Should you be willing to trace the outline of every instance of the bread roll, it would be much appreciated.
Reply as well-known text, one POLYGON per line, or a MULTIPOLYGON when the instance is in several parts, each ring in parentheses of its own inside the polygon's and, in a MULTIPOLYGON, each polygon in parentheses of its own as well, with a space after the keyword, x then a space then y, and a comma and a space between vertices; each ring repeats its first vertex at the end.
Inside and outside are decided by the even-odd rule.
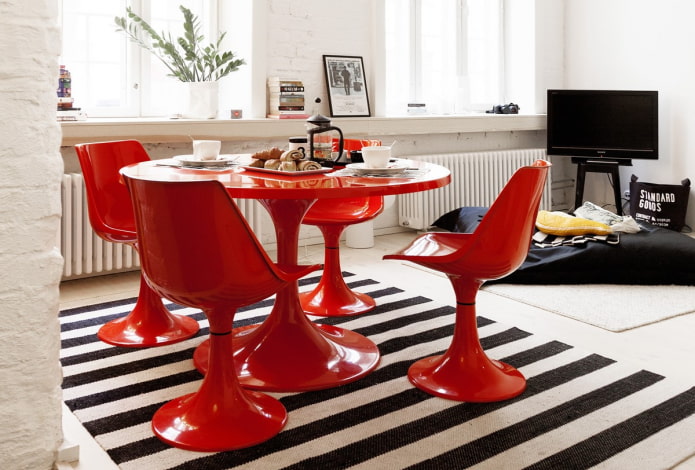
POLYGON ((283 161, 296 161, 301 160, 304 156, 304 154, 299 150, 293 149, 295 150, 289 150, 284 152, 280 158, 283 161))
POLYGON ((297 167, 298 171, 302 171, 317 170, 321 169, 322 167, 319 162, 308 160, 304 160, 297 162, 297 167))
POLYGON ((265 161, 264 167, 268 169, 277 170, 281 164, 281 160, 277 159, 270 159, 265 161))
POLYGON ((279 169, 283 171, 293 172, 297 171, 297 166, 295 161, 284 161, 280 163, 279 169))

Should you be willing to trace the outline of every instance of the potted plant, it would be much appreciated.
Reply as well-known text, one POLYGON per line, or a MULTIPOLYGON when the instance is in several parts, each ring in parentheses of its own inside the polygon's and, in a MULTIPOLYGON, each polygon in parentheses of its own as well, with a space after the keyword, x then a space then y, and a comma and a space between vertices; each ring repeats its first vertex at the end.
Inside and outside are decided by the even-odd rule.
POLYGON ((125 33, 130 40, 152 54, 164 64, 169 71, 168 75, 190 84, 190 111, 187 117, 212 118, 217 116, 217 104, 218 80, 238 70, 240 66, 245 64, 245 60, 236 58, 234 53, 230 51, 220 52, 220 46, 227 32, 220 33, 216 42, 204 45, 204 37, 200 32, 200 25, 198 17, 185 7, 180 5, 184 18, 184 35, 175 39, 168 33, 158 33, 128 6, 125 17, 116 17, 115 22, 118 27, 117 31, 125 33), (207 90, 208 96, 200 95, 200 88, 207 90))

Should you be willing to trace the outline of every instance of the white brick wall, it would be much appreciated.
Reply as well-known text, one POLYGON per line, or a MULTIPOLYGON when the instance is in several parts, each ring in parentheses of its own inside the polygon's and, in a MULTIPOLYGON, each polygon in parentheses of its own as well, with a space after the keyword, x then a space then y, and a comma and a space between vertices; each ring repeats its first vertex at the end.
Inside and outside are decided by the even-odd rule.
POLYGON ((0 460, 2 468, 39 470, 51 468, 61 439, 61 376, 59 362, 58 290, 62 261, 55 245, 60 212, 59 181, 63 166, 59 153, 60 131, 54 116, 60 33, 57 27, 57 2, 53 0, 7 0, 0 3, 0 48, 3 52, 3 66, 0 72, 0 109, 4 110, 0 130, 0 160, 2 164, 0 175, 0 282, 0 353, 1 387, 4 405, 0 410, 0 460))
MULTIPOLYGON (((371 68, 372 55, 371 36, 372 0, 352 0, 348 2, 341 0, 268 0, 268 43, 267 76, 298 77, 304 82, 307 101, 313 103, 314 97, 327 97, 322 58, 323 54, 334 55, 363 56, 365 71, 368 80, 368 90, 373 72, 371 68)), ((329 117, 328 101, 324 99, 318 111, 329 117)), ((310 106, 309 113, 314 110, 310 106)))

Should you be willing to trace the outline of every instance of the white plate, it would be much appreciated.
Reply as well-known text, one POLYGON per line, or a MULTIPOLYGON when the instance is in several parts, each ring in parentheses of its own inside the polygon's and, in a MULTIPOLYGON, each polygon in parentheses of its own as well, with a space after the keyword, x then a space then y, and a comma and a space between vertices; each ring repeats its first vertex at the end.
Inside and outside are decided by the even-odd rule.
POLYGON ((368 168, 365 163, 354 163, 346 165, 346 168, 357 175, 387 176, 399 175, 403 173, 409 168, 407 166, 399 162, 389 164, 389 166, 384 168, 368 168))
POLYGON ((204 167, 213 168, 226 167, 238 164, 236 160, 241 156, 237 155, 221 155, 215 160, 199 160, 194 158, 193 155, 181 155, 172 157, 184 167, 204 167))
POLYGON ((244 170, 257 172, 274 174, 286 176, 303 176, 307 175, 327 173, 334 170, 331 168, 323 168, 315 170, 297 171, 288 171, 265 168, 246 166, 241 166, 244 170))

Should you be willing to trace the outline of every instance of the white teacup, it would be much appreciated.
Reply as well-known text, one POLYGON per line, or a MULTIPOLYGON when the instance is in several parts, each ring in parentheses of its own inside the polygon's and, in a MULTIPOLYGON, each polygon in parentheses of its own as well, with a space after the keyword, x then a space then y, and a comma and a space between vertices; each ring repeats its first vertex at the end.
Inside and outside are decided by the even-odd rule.
POLYGON ((362 154, 365 165, 368 168, 387 168, 391 155, 391 146, 367 146, 362 148, 362 154))
POLYGON ((199 160, 213 160, 217 159, 220 153, 221 147, 221 141, 217 140, 193 140, 193 155, 194 159, 199 160))

